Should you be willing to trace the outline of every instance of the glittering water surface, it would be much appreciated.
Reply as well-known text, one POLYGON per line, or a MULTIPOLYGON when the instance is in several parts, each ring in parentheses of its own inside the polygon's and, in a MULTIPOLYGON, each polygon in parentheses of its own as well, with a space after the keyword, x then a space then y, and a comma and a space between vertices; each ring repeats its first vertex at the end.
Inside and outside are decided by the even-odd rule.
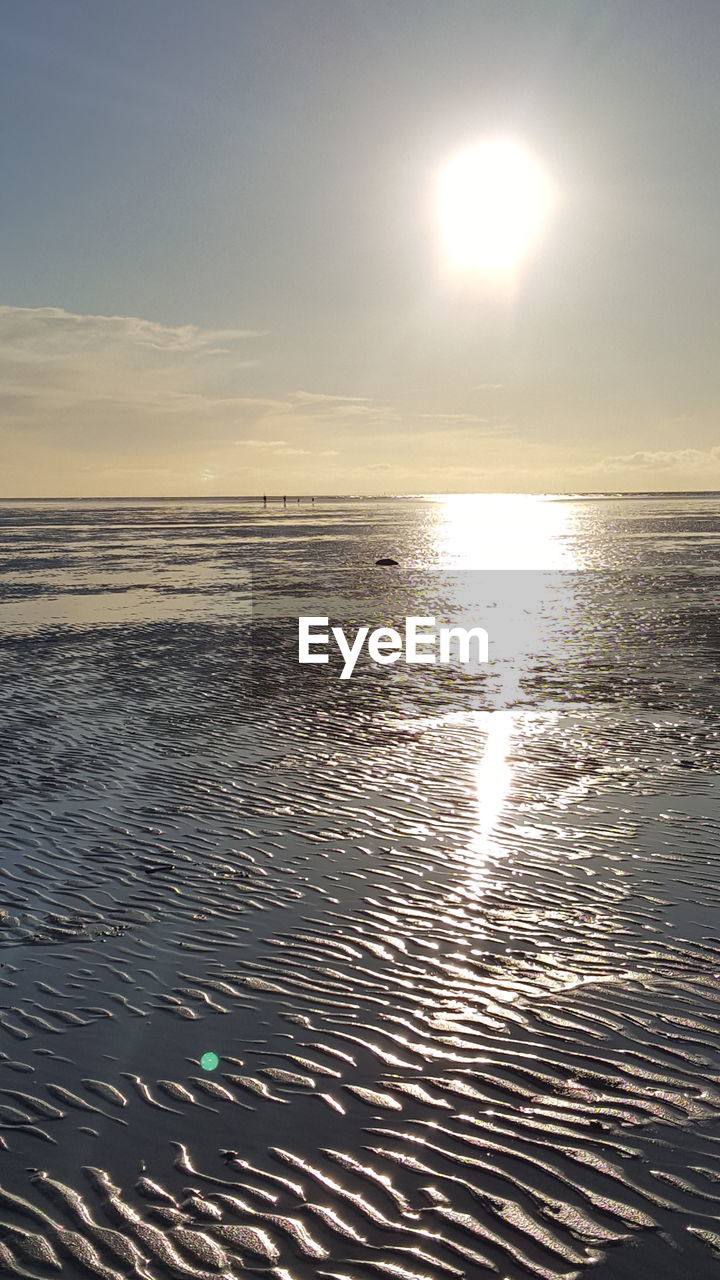
POLYGON ((0 1272, 28 1276, 233 1277, 248 1269, 291 1277, 571 1277, 715 1276, 720 1255, 720 964, 716 684, 720 498, 708 495, 560 500, 493 496, 259 506, 241 502, 0 503, 1 839, 0 950, 0 1272), (495 647, 483 672, 360 665, 350 682, 338 681, 338 668, 296 666, 296 614, 331 599, 351 622, 451 610, 480 600, 495 647), (399 570, 374 569, 379 556, 396 557, 399 570))

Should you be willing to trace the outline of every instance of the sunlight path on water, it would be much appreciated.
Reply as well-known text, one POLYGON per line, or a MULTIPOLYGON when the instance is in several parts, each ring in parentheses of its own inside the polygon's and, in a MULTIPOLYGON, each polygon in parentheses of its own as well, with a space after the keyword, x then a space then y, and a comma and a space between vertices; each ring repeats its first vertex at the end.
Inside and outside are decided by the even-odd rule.
POLYGON ((438 561, 449 568, 481 568, 497 570, 570 570, 583 567, 578 558, 579 553, 572 543, 575 513, 571 507, 536 495, 508 494, 468 495, 438 498, 433 533, 438 561))
POLYGON ((276 1280, 445 1280, 524 1280, 713 1278, 720 1172, 718 865, 717 591, 704 574, 717 564, 718 501, 569 502, 508 498, 327 504, 288 517, 247 504, 3 508, 0 596, 16 621, 0 639, 2 725, 0 970, 0 1268, 11 1274, 202 1280, 264 1270, 276 1280), (318 587, 346 588, 353 609, 384 584, 393 609, 421 588, 428 612, 479 604, 493 645, 488 670, 363 668, 347 683, 322 668, 299 674, 281 600, 318 587), (605 558, 615 575, 547 573, 574 546, 568 569, 605 558), (269 607, 248 638, 246 575, 269 607), (375 559, 390 553, 410 571, 376 571, 375 559))

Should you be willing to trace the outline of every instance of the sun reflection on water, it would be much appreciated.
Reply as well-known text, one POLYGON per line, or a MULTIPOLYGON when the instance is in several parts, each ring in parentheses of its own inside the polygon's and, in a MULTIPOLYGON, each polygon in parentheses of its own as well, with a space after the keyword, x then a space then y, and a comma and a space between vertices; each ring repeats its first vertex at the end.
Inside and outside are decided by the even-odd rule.
POLYGON ((429 533, 436 561, 446 571, 447 609, 452 625, 484 625, 488 631, 490 659, 485 680, 477 681, 475 708, 446 712, 440 719, 450 732, 461 724, 470 729, 474 754, 466 784, 471 821, 462 853, 467 877, 463 894, 475 902, 493 882, 496 864, 512 855, 513 839, 507 835, 513 824, 513 787, 526 756, 527 737, 542 737, 556 718, 556 711, 539 707, 536 700, 537 672, 562 664, 577 608, 577 571, 587 568, 579 549, 581 534, 575 505, 549 496, 514 494, 436 495, 432 502, 429 533))
POLYGON ((479 726, 485 732, 485 745, 481 758, 474 770, 474 783, 476 795, 477 819, 475 832, 469 846, 469 851, 476 855, 484 855, 492 845, 492 839, 507 799, 513 775, 513 769, 509 759, 509 752, 515 729, 515 713, 509 710, 500 710, 494 712, 478 713, 479 726))
POLYGON ((437 559, 447 568, 507 570, 572 570, 580 567, 573 543, 575 532, 572 505, 545 496, 516 494, 435 495, 434 526, 431 535, 437 559))

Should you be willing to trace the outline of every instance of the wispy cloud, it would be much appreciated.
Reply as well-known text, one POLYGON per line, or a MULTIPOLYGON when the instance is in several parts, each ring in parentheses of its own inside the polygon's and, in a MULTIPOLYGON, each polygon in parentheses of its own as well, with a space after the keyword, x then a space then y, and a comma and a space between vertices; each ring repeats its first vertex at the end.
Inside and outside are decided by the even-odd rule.
POLYGON ((84 349, 98 349, 119 344, 164 351, 224 351, 228 349, 217 345, 247 338, 264 336, 264 331, 245 329, 203 329, 196 325, 169 326, 136 317, 77 314, 53 307, 27 308, 2 305, 0 309, 0 346, 36 354, 39 346, 47 352, 72 352, 80 346, 84 349))
POLYGON ((720 444, 701 447, 700 427, 683 421, 663 423, 655 438, 689 447, 633 450, 634 437, 622 441, 628 452, 602 456, 599 442, 550 443, 528 428, 528 414, 516 422, 492 412, 503 400, 447 393, 448 412, 438 411, 439 387, 430 403, 415 405, 352 394, 352 385, 290 390, 272 375, 263 332, 249 328, 207 328, 196 325, 169 325, 136 317, 75 314, 56 307, 0 307, 0 491, 8 494, 169 492, 269 490, 275 481, 284 492, 311 486, 372 488, 373 482, 406 491, 436 489, 707 488, 720 483, 720 444))
POLYGON ((352 404, 361 403, 371 403, 370 398, 333 394, 329 393, 309 392, 300 390, 291 393, 290 399, 300 404, 326 404, 331 405, 348 403, 352 404))
POLYGON ((196 325, 171 326, 135 317, 82 315, 51 307, 29 308, 2 306, 0 310, 0 377, 3 386, 2 425, 51 435, 54 440, 66 433, 73 441, 91 440, 96 448, 105 432, 119 426, 162 432, 163 422, 173 424, 181 436, 197 422, 210 416, 216 425, 238 418, 258 417, 277 406, 226 392, 229 373, 235 377, 256 362, 248 354, 250 340, 261 336, 260 332, 246 329, 203 329, 196 325))
POLYGON ((448 413, 436 412, 434 413, 423 413, 418 415, 421 422, 427 422, 440 429, 445 428, 468 428, 477 431, 484 431, 495 433, 512 429, 513 424, 504 419, 477 415, 472 413, 448 413))
POLYGON ((339 456, 338 451, 333 449, 322 449, 318 450, 306 449, 290 445, 286 440, 245 439, 235 441, 236 446, 250 449, 263 451, 272 456, 288 457, 293 456, 298 457, 302 456, 313 457, 332 457, 339 456))
POLYGON ((395 415, 395 411, 389 406, 381 404, 369 397, 340 395, 318 392, 296 391, 288 395, 289 411, 300 420, 310 416, 312 420, 339 423, 361 419, 389 421, 395 415))
POLYGON ((236 441, 235 445, 255 449, 263 449, 273 451, 278 449, 287 447, 287 442, 283 440, 246 439, 236 441))
POLYGON ((608 472, 637 470, 641 471, 672 470, 681 471, 690 470, 694 471, 710 466, 717 470, 720 459, 720 445, 707 450, 692 448, 686 448, 674 450, 638 451, 630 454, 610 456, 602 459, 588 469, 608 472))

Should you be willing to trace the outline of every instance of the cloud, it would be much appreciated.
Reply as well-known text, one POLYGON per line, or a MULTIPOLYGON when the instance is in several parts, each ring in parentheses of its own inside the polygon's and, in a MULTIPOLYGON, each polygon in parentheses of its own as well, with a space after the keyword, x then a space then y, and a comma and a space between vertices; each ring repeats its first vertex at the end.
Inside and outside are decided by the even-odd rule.
POLYGON ((278 448, 287 448, 287 442, 283 440, 246 439, 235 441, 236 445, 244 447, 262 449, 274 450, 278 448))
POLYGON ((31 308, 0 306, 0 378, 3 388, 0 424, 7 429, 20 429, 75 444, 102 445, 103 439, 119 430, 160 437, 168 427, 179 439, 213 427, 224 434, 239 417, 256 419, 278 408, 279 402, 267 402, 228 393, 228 384, 239 384, 240 373, 257 362, 247 354, 250 341, 263 335, 258 331, 243 329, 205 329, 195 325, 172 326, 133 317, 74 314, 54 307, 31 308))
MULTIPOLYGON (((0 307, 0 449, 4 454, 0 478, 3 493, 42 496, 49 494, 190 493, 213 486, 220 493, 277 487, 284 491, 334 486, 341 473, 343 488, 394 485, 399 492, 461 488, 589 489, 709 488, 720 480, 720 446, 631 450, 639 436, 622 441, 628 452, 599 458, 602 437, 562 446, 504 419, 474 412, 478 400, 449 399, 453 412, 418 412, 405 404, 323 390, 287 390, 271 380, 271 361, 263 368, 263 332, 247 328, 208 328, 193 324, 169 325, 136 317, 75 314, 56 307, 0 307)), ((681 443, 698 439, 683 422, 665 425, 655 439, 681 443)))
POLYGON ((291 394, 291 399, 300 404, 330 404, 328 405, 350 403, 354 404, 367 403, 371 403, 370 399, 363 397, 338 395, 332 394, 301 391, 296 391, 291 394))
POLYGON ((476 434, 490 432, 494 434, 512 429, 512 424, 505 420, 494 417, 479 416, 471 413, 421 413, 418 418, 423 422, 427 421, 439 429, 466 428, 473 429, 476 434))
POLYGON ((330 457, 339 456, 337 450, 332 449, 314 450, 301 448, 290 445, 286 440, 245 439, 247 440, 235 440, 235 446, 265 451, 272 456, 285 456, 330 457))
POLYGON ((429 419, 435 421, 445 421, 467 423, 486 423, 492 420, 490 419, 467 413, 439 413, 422 413, 418 416, 423 419, 429 419))
POLYGON ((262 398, 242 397, 233 399, 231 402, 244 414, 237 422, 244 422, 244 417, 256 411, 261 415, 280 414, 291 408, 287 401, 280 399, 262 398))
POLYGON ((315 422, 336 423, 342 420, 360 419, 389 421, 394 420, 397 411, 368 397, 338 395, 318 392, 295 391, 288 396, 289 408, 293 415, 304 421, 309 415, 315 422))
POLYGON ((203 329, 196 325, 170 326, 135 317, 77 314, 53 307, 27 308, 2 305, 0 309, 0 350, 15 352, 30 359, 60 357, 81 351, 124 350, 167 352, 202 352, 206 354, 222 354, 229 350, 227 345, 242 339, 264 336, 264 331, 241 329, 203 329))
POLYGON ((707 450, 689 448, 666 451, 638 451, 630 454, 605 457, 588 469, 611 472, 631 470, 646 471, 662 470, 693 471, 708 467, 716 468, 720 462, 720 445, 707 450))

